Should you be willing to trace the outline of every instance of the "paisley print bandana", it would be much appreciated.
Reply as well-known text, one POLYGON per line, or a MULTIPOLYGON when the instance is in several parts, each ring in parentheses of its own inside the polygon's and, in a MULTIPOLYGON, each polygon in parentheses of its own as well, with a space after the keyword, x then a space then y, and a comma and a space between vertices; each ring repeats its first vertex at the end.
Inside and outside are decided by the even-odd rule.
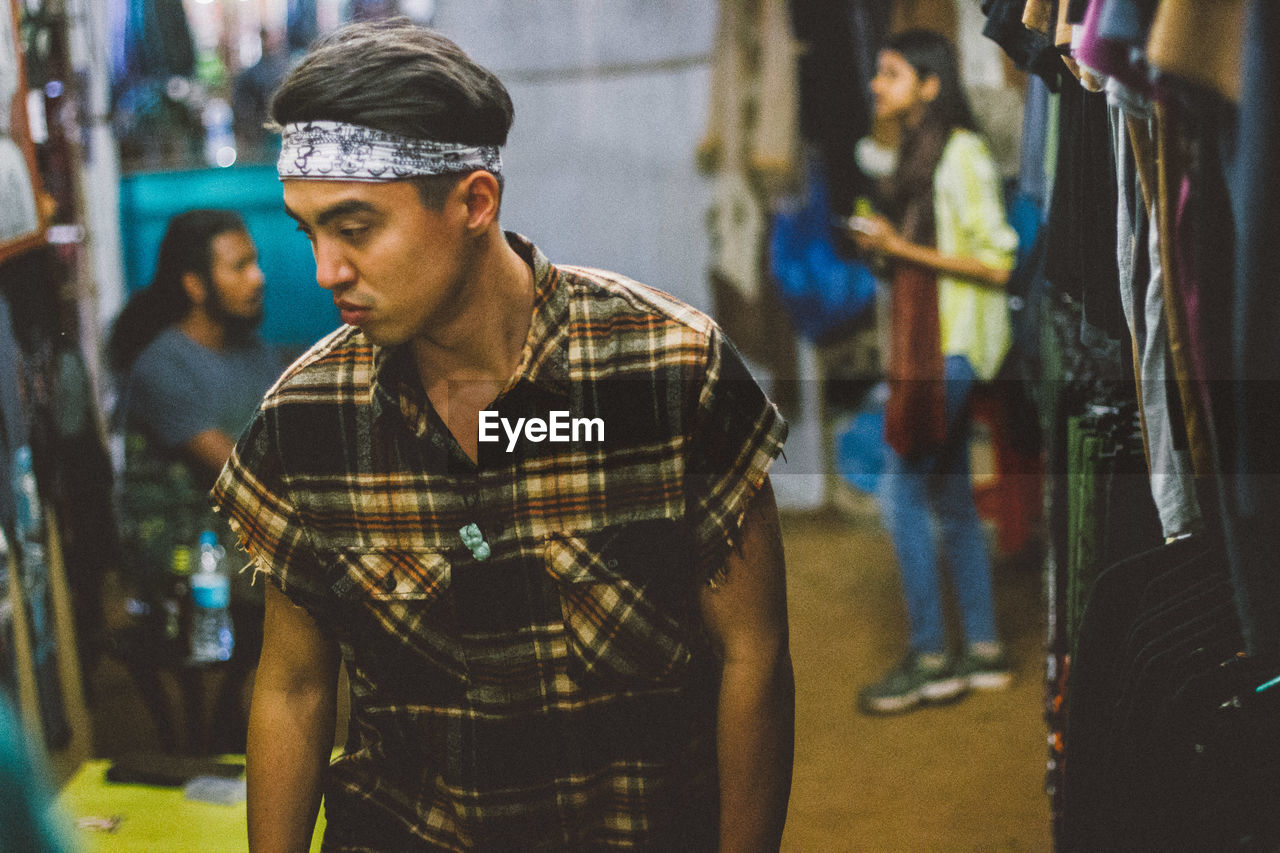
POLYGON ((497 146, 474 146, 405 137, 362 126, 330 121, 289 123, 284 127, 281 152, 277 166, 280 179, 334 180, 383 182, 423 176, 461 173, 484 170, 497 174, 501 172, 501 157, 497 146))

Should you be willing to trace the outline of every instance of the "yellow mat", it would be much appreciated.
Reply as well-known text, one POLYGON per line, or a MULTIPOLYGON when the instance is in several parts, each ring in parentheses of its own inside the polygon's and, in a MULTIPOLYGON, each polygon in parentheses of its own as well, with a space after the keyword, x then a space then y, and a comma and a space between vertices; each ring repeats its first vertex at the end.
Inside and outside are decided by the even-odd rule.
MULTIPOLYGON (((92 760, 84 763, 59 795, 59 803, 71 822, 84 818, 121 818, 117 830, 106 832, 78 828, 73 831, 81 849, 89 853, 242 853, 247 850, 245 803, 218 805, 185 799, 181 788, 112 783, 104 780, 110 760, 92 760)), ((311 846, 311 851, 319 851, 324 822, 322 808, 311 846)))

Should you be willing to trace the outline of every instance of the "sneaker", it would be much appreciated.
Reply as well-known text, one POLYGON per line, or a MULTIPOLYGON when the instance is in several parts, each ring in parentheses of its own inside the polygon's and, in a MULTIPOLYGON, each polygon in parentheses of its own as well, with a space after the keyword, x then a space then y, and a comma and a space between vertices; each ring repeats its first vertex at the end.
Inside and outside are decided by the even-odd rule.
POLYGON ((993 653, 982 654, 971 646, 955 665, 955 672, 963 680, 968 688, 980 690, 1002 690, 1012 686, 1014 674, 1007 657, 1002 648, 993 653))
POLYGON ((881 681, 863 688, 858 694, 858 707, 865 714, 891 714, 904 712, 922 704, 939 704, 958 699, 967 690, 965 679, 957 676, 944 655, 928 655, 909 651, 900 663, 881 681))

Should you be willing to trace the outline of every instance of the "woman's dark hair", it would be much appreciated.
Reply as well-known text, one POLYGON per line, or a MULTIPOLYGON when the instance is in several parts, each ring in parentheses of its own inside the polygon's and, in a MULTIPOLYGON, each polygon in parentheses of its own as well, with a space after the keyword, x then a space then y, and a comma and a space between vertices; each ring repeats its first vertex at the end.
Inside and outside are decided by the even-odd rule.
POLYGON ((933 175, 944 148, 953 130, 961 128, 977 132, 979 128, 964 90, 955 48, 944 36, 929 30, 913 29, 894 34, 886 42, 882 48, 900 54, 912 68, 922 82, 932 76, 938 80, 938 94, 927 106, 918 125, 910 130, 901 143, 897 171, 888 181, 886 194, 889 198, 891 211, 895 200, 900 204, 931 191, 933 175))
POLYGON ((900 54, 912 67, 921 81, 933 76, 939 80, 938 96, 927 106, 921 125, 930 124, 949 131, 958 127, 976 131, 978 126, 963 87, 955 47, 943 36, 930 30, 914 29, 901 32, 890 37, 883 48, 900 54))
POLYGON ((176 215, 169 222, 159 247, 155 272, 150 285, 133 295, 113 324, 107 347, 108 364, 119 373, 127 371, 136 359, 164 328, 182 319, 192 306, 181 281, 185 273, 194 272, 205 282, 211 281, 213 257, 212 244, 215 238, 226 232, 248 233, 244 221, 235 212, 213 209, 196 209, 176 215))
MULTIPOLYGON (((406 137, 474 145, 504 146, 514 117, 514 108, 507 90, 494 74, 473 61, 453 42, 437 32, 413 24, 407 17, 399 17, 381 21, 350 24, 319 40, 280 85, 271 102, 271 118, 279 128, 294 122, 325 120, 360 125, 406 137)), ((461 174, 415 179, 424 204, 438 208, 461 174)))

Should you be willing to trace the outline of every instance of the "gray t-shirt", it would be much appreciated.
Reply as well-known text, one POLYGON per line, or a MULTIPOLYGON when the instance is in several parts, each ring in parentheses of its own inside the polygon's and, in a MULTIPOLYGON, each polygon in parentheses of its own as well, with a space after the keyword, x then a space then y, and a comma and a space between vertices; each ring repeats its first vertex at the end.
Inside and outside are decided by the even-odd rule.
POLYGON ((128 376, 124 400, 127 428, 143 431, 166 450, 174 450, 204 431, 218 429, 235 439, 248 424, 267 390, 285 367, 280 354, 256 336, 243 345, 220 351, 210 349, 192 340, 175 327, 168 327, 138 357, 128 376))
MULTIPOLYGON (((125 466, 120 498, 121 541, 130 561, 124 568, 140 596, 154 604, 171 594, 169 574, 177 546, 193 547, 203 529, 217 530, 229 554, 236 545, 225 523, 215 518, 208 500, 209 472, 194 471, 178 449, 197 435, 211 429, 221 430, 234 440, 250 422, 263 397, 285 366, 280 353, 256 337, 242 346, 216 352, 197 343, 172 326, 163 331, 139 356, 125 381, 120 413, 125 435, 125 466)), ((238 575, 232 586, 233 600, 261 602, 262 591, 249 588, 249 575, 238 575)), ((186 654, 175 628, 164 627, 176 655, 186 654)))

